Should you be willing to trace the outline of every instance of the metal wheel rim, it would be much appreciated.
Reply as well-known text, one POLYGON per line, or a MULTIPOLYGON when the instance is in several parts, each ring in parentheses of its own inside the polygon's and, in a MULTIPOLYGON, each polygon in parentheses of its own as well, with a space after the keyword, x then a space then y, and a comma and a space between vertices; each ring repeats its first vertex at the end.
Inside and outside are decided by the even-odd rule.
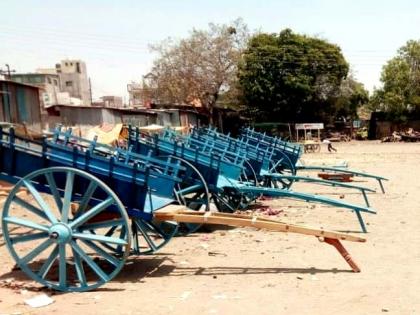
MULTIPOLYGON (((66 167, 53 167, 51 168, 38 170, 23 177, 13 188, 5 202, 2 217, 2 227, 8 250, 22 271, 34 280, 51 288, 62 291, 86 291, 94 289, 109 281, 117 275, 123 267, 129 252, 131 240, 130 234, 126 233, 120 238, 108 238, 90 233, 84 233, 94 226, 87 222, 113 205, 116 207, 120 219, 109 223, 110 224, 128 228, 128 218, 124 207, 116 195, 108 186, 93 175, 77 169, 66 167), (44 225, 49 229, 40 230, 48 234, 38 239, 46 239, 38 247, 30 250, 28 254, 22 257, 16 252, 14 245, 18 243, 16 238, 11 238, 8 227, 17 225, 26 226, 21 224, 16 224, 16 217, 9 217, 11 203, 16 203, 16 194, 22 186, 30 187, 31 180, 42 176, 47 178, 46 174, 53 174, 63 172, 66 176, 65 192, 62 201, 61 218, 54 217, 52 212, 48 213, 48 208, 40 207, 46 219, 50 221, 49 225, 44 225), (86 194, 82 196, 87 198, 87 205, 91 199, 93 194, 99 186, 108 197, 98 204, 82 213, 72 221, 68 221, 74 184, 74 180, 76 176, 83 178, 91 184, 96 186, 90 197, 86 194), (95 262, 83 249, 80 245, 85 242, 89 243, 92 250, 114 265, 114 269, 109 274, 99 266, 95 262), (29 265, 34 259, 55 243, 55 247, 36 274, 29 265), (115 257, 109 254, 95 242, 111 242, 122 248, 120 257, 115 257), (73 285, 69 283, 68 274, 70 270, 70 260, 68 256, 72 258, 79 285, 73 285), (47 278, 52 266, 58 259, 58 282, 47 278), (84 265, 89 267, 99 278, 91 284, 87 281, 84 265), (66 247, 71 247, 71 255, 67 256, 66 247), (64 232, 70 228, 71 232, 64 232), (28 256, 35 256, 29 260, 28 256), (63 234, 64 239, 60 238, 63 234)), ((31 190, 31 195, 35 197, 31 190)), ((28 222, 20 221, 26 224, 28 222)))

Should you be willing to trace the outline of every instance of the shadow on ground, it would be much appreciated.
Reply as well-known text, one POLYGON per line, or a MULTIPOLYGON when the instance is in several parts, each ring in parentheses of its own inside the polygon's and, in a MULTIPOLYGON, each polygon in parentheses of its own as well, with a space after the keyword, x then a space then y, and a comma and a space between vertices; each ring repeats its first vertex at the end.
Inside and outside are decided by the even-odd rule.
MULTIPOLYGON (((145 278, 166 277, 181 277, 214 276, 269 274, 288 274, 292 273, 301 274, 310 274, 312 275, 324 273, 350 273, 353 271, 334 268, 330 269, 321 269, 313 267, 307 268, 260 268, 243 266, 203 267, 199 266, 183 267, 175 266, 173 260, 164 253, 158 255, 128 258, 124 267, 117 277, 109 282, 126 283, 143 283, 145 278)), ((25 289, 31 291, 52 291, 29 279, 27 275, 18 268, 15 267, 9 272, 0 275, 1 286, 13 290, 25 289), (7 279, 13 279, 13 282, 9 282, 5 285, 7 279)), ((122 285, 121 289, 115 288, 108 288, 104 285, 94 291, 121 291, 125 289, 122 285)))

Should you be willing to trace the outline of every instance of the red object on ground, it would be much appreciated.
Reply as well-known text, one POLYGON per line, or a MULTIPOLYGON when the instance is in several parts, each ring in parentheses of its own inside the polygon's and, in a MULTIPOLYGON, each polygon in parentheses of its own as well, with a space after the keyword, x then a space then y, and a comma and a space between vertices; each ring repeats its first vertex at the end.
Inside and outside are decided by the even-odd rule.
POLYGON ((342 173, 318 173, 318 177, 319 177, 325 180, 330 180, 344 182, 350 182, 353 180, 350 178, 354 176, 352 174, 342 173))
POLYGON ((341 243, 340 241, 336 239, 326 238, 324 240, 326 243, 331 245, 334 246, 346 261, 352 269, 355 272, 359 272, 361 271, 357 264, 354 262, 351 256, 341 243))

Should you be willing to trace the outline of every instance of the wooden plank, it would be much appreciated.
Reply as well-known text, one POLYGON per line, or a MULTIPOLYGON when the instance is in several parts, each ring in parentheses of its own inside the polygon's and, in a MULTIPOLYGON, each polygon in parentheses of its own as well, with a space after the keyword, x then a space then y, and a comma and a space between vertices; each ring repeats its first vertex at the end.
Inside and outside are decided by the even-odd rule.
POLYGON ((14 185, 14 184, 4 181, 0 181, 0 192, 4 192, 5 191, 9 192, 13 189, 14 185))
POLYGON ((186 206, 182 205, 171 204, 166 206, 165 206, 153 212, 156 214, 157 213, 177 213, 181 211, 188 211, 188 209, 186 206))
POLYGON ((309 235, 315 236, 321 238, 325 238, 350 241, 355 242, 366 242, 365 238, 344 233, 290 224, 274 220, 259 217, 255 217, 244 215, 230 214, 224 213, 206 212, 190 211, 185 211, 161 212, 158 211, 153 214, 157 220, 170 220, 178 222, 189 223, 214 224, 219 224, 231 226, 252 227, 266 229, 273 231, 286 232, 309 235))
MULTIPOLYGON (((9 192, 0 191, 0 204, 4 202, 5 202, 5 201, 9 194, 9 192)), ((23 197, 27 195, 27 191, 26 190, 22 190, 17 193, 18 198, 19 197, 23 197)))
MULTIPOLYGON (((0 188, 0 196, 4 196, 7 197, 10 193, 10 191, 2 190, 0 188)), ((24 194, 26 194, 29 192, 25 189, 22 189, 17 192, 17 196, 20 196, 24 194)))
POLYGON ((169 220, 178 222, 191 223, 218 224, 222 224, 232 226, 246 226, 267 229, 273 231, 288 232, 316 236, 322 241, 335 247, 336 249, 345 260, 354 272, 360 272, 361 270, 341 243, 340 240, 343 240, 357 242, 366 242, 364 238, 348 234, 333 231, 329 231, 302 226, 295 225, 269 219, 238 214, 233 214, 210 212, 200 212, 189 210, 177 210, 175 207, 172 212, 155 212, 154 214, 156 219, 161 220, 169 220))

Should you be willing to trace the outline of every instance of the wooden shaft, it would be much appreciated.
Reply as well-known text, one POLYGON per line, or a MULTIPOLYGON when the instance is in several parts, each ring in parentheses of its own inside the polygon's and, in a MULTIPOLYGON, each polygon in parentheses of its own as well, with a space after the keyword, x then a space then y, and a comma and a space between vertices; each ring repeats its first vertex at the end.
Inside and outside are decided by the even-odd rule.
POLYGON ((360 272, 361 270, 358 266, 354 261, 351 256, 345 248, 338 239, 324 238, 324 241, 329 244, 335 247, 341 255, 346 261, 355 273, 356 272, 360 272))
POLYGON ((173 211, 169 212, 165 211, 156 211, 154 214, 155 219, 163 221, 168 220, 179 222, 188 223, 215 224, 222 224, 230 226, 242 226, 260 228, 275 231, 295 233, 315 236, 318 237, 343 240, 357 242, 364 242, 367 240, 361 237, 337 232, 290 224, 285 223, 278 221, 257 217, 253 217, 248 215, 241 215, 224 213, 204 212, 182 210, 180 211, 173 211))
POLYGON ((354 261, 351 256, 341 243, 340 240, 344 240, 356 242, 365 242, 365 238, 333 231, 328 231, 302 226, 287 224, 282 222, 264 218, 246 215, 212 212, 206 212, 187 210, 181 206, 174 205, 170 205, 162 209, 154 212, 154 218, 163 221, 167 220, 179 222, 190 223, 221 224, 231 226, 244 226, 267 229, 272 231, 289 232, 315 236, 336 248, 340 254, 346 261, 354 272, 360 272, 360 269, 354 261))

